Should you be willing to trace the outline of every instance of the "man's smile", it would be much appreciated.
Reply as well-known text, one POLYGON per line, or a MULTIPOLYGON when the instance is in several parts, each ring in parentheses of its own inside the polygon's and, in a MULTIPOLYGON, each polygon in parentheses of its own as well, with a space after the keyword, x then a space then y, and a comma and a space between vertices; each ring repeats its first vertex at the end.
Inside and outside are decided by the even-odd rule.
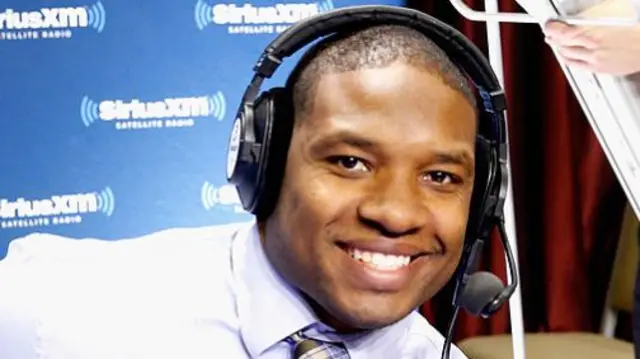
POLYGON ((427 251, 415 245, 388 239, 376 240, 341 242, 339 246, 343 254, 341 264, 346 269, 345 278, 355 287, 369 291, 394 292, 400 291, 407 286, 415 274, 420 271, 422 267, 428 263, 430 258, 442 252, 437 250, 427 251))

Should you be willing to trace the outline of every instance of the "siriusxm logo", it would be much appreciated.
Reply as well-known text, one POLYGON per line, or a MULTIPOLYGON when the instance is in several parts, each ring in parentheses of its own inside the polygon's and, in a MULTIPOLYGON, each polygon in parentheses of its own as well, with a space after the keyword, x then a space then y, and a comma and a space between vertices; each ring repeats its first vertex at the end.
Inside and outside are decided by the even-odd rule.
POLYGON ((98 120, 115 123, 116 129, 137 129, 171 127, 192 127, 195 123, 194 118, 203 117, 212 117, 219 121, 224 120, 226 113, 226 102, 223 93, 219 91, 213 95, 196 97, 168 98, 157 101, 142 101, 138 99, 126 100, 104 100, 100 102, 96 102, 85 96, 81 99, 80 108, 80 117, 84 125, 88 127, 98 120))
POLYGON ((72 34, 71 30, 79 28, 91 28, 99 33, 103 31, 106 23, 106 11, 100 0, 93 5, 73 7, 60 7, 42 8, 38 10, 26 11, 18 11, 9 8, 5 9, 0 12, 0 39, 5 40, 14 40, 48 38, 69 38, 72 34))
POLYGON ((15 200, 0 198, 0 228, 31 227, 80 223, 84 214, 102 213, 107 216, 111 216, 115 209, 115 197, 110 187, 106 188, 98 192, 94 192, 59 195, 54 195, 48 198, 31 200, 20 197, 15 200))
POLYGON ((205 181, 201 188, 201 201, 204 208, 208 211, 215 208, 226 210, 231 210, 237 213, 243 213, 244 211, 239 198, 235 187, 231 185, 226 184, 219 187, 216 187, 206 181, 205 181))
POLYGON ((197 27, 201 30, 211 24, 228 26, 228 32, 233 34, 266 33, 281 32, 293 23, 303 19, 334 8, 332 0, 324 0, 316 2, 298 3, 278 3, 268 6, 258 6, 247 3, 242 5, 230 4, 222 4, 208 5, 202 0, 198 0, 195 6, 195 20, 197 27))

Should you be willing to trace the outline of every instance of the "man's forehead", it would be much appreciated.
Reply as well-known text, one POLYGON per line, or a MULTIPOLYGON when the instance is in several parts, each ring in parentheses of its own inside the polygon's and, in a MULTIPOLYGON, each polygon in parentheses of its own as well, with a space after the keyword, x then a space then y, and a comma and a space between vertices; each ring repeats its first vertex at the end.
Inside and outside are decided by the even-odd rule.
POLYGON ((438 137, 444 140, 449 139, 474 141, 476 134, 476 117, 471 109, 466 111, 460 110, 447 114, 442 111, 424 111, 418 107, 412 109, 399 103, 398 105, 390 105, 391 109, 378 108, 374 109, 342 107, 338 106, 338 110, 325 107, 307 113, 297 127, 308 137, 345 137, 335 134, 346 133, 359 134, 363 137, 384 139, 391 138, 395 135, 403 136, 403 142, 423 142, 438 137))
MULTIPOLYGON (((304 114, 298 112, 296 122, 312 133, 307 135, 331 135, 331 132, 348 130, 374 138, 381 135, 388 135, 390 140, 398 140, 397 136, 402 136, 404 141, 425 141, 436 135, 445 139, 449 137, 474 143, 476 132, 476 118, 475 110, 463 95, 448 86, 438 77, 405 64, 399 63, 392 67, 354 70, 349 72, 327 74, 316 85, 315 93, 304 114)), ((384 142, 384 137, 377 141, 384 142)))
POLYGON ((379 106, 389 106, 388 102, 380 101, 386 99, 402 99, 408 96, 414 99, 423 101, 417 101, 410 104, 416 107, 424 105, 424 101, 443 103, 460 102, 466 102, 469 107, 474 108, 473 104, 469 103, 465 96, 447 84, 439 74, 401 62, 397 62, 388 66, 377 68, 363 68, 351 71, 337 72, 330 72, 322 75, 314 85, 314 93, 312 97, 312 107, 320 108, 335 105, 346 107, 356 102, 360 105, 379 106))

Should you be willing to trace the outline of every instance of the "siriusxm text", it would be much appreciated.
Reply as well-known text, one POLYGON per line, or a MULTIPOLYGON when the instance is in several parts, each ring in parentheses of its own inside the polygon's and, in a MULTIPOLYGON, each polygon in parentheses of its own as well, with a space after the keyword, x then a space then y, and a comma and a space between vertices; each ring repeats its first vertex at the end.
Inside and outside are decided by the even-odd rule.
POLYGON ((0 13, 0 30, 25 29, 44 29, 67 28, 88 27, 88 10, 84 7, 65 7, 63 8, 43 8, 37 11, 25 11, 17 12, 11 9, 6 9, 0 13))
POLYGON ((204 96, 202 97, 178 98, 170 98, 160 101, 144 102, 134 99, 130 101, 116 100, 108 100, 100 102, 99 107, 99 118, 106 121, 115 120, 146 119, 154 118, 187 117, 192 117, 207 116, 211 114, 210 102, 208 98, 204 96))
POLYGON ((82 193, 80 194, 53 196, 47 199, 29 200, 20 197, 14 201, 6 199, 0 199, 0 219, 24 218, 35 217, 61 215, 69 215, 87 213, 93 213, 98 211, 98 199, 96 193, 82 193))
POLYGON ((255 24, 291 24, 303 19, 319 13, 319 7, 314 3, 299 3, 297 4, 277 4, 273 6, 256 6, 249 4, 245 4, 241 6, 230 4, 217 4, 213 6, 213 22, 217 24, 226 25, 255 24))

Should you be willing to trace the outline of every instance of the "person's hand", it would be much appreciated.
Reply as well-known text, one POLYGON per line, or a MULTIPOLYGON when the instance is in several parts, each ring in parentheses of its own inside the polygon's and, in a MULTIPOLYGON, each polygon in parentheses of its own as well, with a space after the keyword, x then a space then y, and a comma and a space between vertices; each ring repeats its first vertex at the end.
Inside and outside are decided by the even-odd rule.
POLYGON ((553 21, 545 24, 544 30, 546 37, 546 42, 555 47, 565 64, 595 72, 617 75, 626 75, 640 71, 640 26, 632 27, 603 26, 599 27, 575 26, 553 21))
MULTIPOLYGON (((640 26, 631 27, 613 26, 592 27, 588 26, 574 26, 555 21, 550 21, 543 28, 548 43, 556 48, 563 61, 568 65, 582 68, 590 71, 615 75, 626 75, 640 71, 640 26)), ((632 4, 631 0, 606 0, 583 11, 578 16, 586 18, 613 18, 627 21, 636 17, 636 11, 632 4)))

